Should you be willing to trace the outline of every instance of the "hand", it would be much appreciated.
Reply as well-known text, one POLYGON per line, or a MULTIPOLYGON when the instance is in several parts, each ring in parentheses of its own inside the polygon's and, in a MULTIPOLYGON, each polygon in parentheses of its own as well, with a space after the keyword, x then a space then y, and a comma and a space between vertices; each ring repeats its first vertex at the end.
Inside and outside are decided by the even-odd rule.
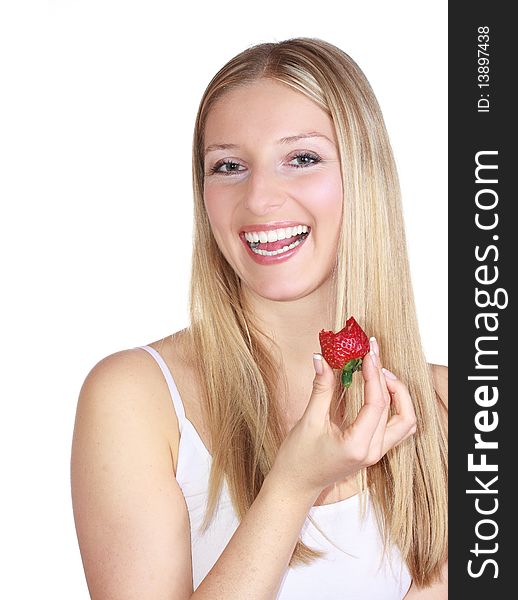
POLYGON ((354 474, 363 468, 376 463, 391 449, 416 432, 416 417, 407 387, 391 373, 381 368, 378 343, 372 339, 370 353, 365 356, 361 371, 364 381, 364 402, 354 422, 343 431, 330 419, 330 408, 335 382, 333 370, 321 356, 322 373, 315 375, 312 393, 304 414, 281 445, 272 470, 276 472, 283 484, 298 493, 309 493, 317 497, 323 489, 354 474), (388 419, 391 400, 396 413, 388 419))

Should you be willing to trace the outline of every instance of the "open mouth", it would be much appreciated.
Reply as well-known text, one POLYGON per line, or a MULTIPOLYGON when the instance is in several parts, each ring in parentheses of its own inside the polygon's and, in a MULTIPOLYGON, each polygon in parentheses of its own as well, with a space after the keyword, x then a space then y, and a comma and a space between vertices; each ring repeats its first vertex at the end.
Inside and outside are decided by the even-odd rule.
MULTIPOLYGON (((246 242, 253 253, 265 256, 274 256, 286 253, 303 243, 309 235, 311 228, 308 226, 299 226, 303 231, 295 233, 292 228, 286 232, 286 236, 280 235, 281 239, 274 239, 270 241, 265 240, 266 235, 260 235, 261 239, 256 239, 260 236, 255 233, 240 234, 240 237, 246 242)), ((269 236, 274 238, 278 236, 269 236)))

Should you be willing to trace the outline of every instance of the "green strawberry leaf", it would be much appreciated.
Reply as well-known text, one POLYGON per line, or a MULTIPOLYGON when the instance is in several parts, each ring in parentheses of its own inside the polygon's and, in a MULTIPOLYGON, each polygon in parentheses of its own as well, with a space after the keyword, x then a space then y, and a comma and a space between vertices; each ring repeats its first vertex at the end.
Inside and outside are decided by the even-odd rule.
POLYGON ((352 374, 360 369, 362 364, 362 358, 358 358, 356 359, 352 359, 346 363, 342 369, 341 381, 343 386, 346 388, 349 388, 352 382, 352 374))
POLYGON ((342 370, 341 382, 342 384, 345 388, 349 388, 352 382, 352 372, 350 371, 346 371, 346 369, 342 370))

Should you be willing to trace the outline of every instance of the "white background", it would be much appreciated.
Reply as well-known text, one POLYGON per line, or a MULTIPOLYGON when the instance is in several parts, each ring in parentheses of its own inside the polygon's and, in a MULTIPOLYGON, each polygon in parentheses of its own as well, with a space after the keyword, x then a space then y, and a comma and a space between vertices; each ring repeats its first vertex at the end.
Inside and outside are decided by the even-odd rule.
POLYGON ((191 138, 198 102, 211 77, 228 59, 252 44, 300 36, 318 37, 340 46, 354 58, 367 75, 381 104, 397 161, 402 187, 410 258, 423 343, 428 361, 447 365, 447 2, 313 0, 245 2, 174 2, 95 0, 55 0, 39 10, 23 3, 5 2, 0 15, 0 80, 5 85, 0 120, 0 144, 2 307, 1 447, 3 486, 1 534, 3 542, 0 597, 87 600, 88 596, 74 530, 69 487, 70 446, 77 397, 84 378, 95 363, 110 353, 151 342, 187 325, 187 296, 192 227, 191 138))

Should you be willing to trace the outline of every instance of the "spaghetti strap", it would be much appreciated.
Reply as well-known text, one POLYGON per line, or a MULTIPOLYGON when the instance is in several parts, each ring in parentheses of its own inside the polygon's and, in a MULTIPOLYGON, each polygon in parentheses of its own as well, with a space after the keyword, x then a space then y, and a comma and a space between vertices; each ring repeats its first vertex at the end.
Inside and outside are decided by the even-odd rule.
POLYGON ((161 369, 166 380, 178 419, 179 429, 180 433, 182 432, 183 426, 186 419, 185 410, 179 393, 171 372, 161 355, 153 348, 147 345, 137 347, 146 351, 153 356, 161 369))

